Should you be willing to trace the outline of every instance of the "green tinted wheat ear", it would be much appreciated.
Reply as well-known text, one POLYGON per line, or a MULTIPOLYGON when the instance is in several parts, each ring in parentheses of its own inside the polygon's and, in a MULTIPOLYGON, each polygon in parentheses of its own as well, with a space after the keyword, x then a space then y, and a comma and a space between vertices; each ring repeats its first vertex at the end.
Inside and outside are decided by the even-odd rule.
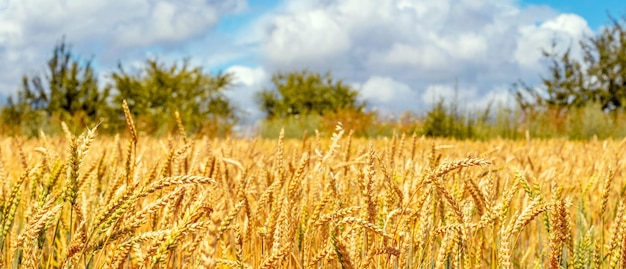
POLYGON ((64 200, 68 202, 72 205, 75 203, 78 193, 78 182, 80 165, 79 152, 77 141, 76 137, 72 137, 70 143, 70 154, 67 161, 67 173, 65 186, 64 193, 64 200))
POLYGON ((0 226, 2 229, 0 232, 0 249, 4 249, 4 244, 8 233, 14 223, 15 214, 16 214, 18 206, 21 200, 21 195, 22 185, 29 176, 29 172, 25 172, 17 181, 12 188, 8 198, 4 203, 4 207, 2 213, 2 226, 0 226))
POLYGON ((588 230, 576 244, 574 253, 574 268, 582 268, 591 267, 591 263, 594 255, 594 251, 593 246, 591 240, 591 235, 589 234, 590 230, 588 230))

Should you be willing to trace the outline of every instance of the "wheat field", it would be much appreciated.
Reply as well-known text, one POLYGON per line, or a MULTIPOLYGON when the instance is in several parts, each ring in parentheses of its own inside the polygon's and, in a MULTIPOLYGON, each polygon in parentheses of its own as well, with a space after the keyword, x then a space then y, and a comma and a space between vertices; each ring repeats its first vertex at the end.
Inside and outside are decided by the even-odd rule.
POLYGON ((0 261, 5 268, 624 268, 626 264, 626 216, 623 203, 624 183, 621 168, 625 141, 589 141, 543 140, 470 142, 426 138, 400 134, 387 139, 357 139, 338 125, 335 133, 327 136, 316 134, 299 140, 219 139, 186 137, 181 123, 178 132, 164 139, 137 136, 132 119, 128 116, 129 133, 114 137, 97 136, 97 127, 75 136, 67 132, 65 136, 30 139, 16 137, 0 139, 0 175, 3 184, 0 207, 0 261))

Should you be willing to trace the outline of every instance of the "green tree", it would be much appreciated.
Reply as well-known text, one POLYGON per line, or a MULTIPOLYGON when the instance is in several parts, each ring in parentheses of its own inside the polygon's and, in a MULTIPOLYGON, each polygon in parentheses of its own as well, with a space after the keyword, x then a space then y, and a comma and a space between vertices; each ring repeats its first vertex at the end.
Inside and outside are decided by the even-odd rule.
POLYGON ((16 100, 9 96, 7 105, 3 108, 2 113, 4 122, 14 126, 20 126, 28 132, 38 131, 40 124, 48 122, 52 119, 67 121, 71 125, 84 125, 97 120, 106 115, 108 106, 106 101, 109 95, 108 90, 99 91, 96 75, 89 60, 83 61, 73 55, 70 48, 63 40, 54 47, 52 57, 48 60, 47 69, 44 75, 23 76, 21 89, 17 93, 16 100))
POLYGON ((490 105, 483 111, 480 116, 472 116, 467 113, 464 115, 459 112, 457 99, 456 98, 447 105, 444 99, 439 99, 427 113, 424 119, 424 123, 422 129, 422 134, 426 136, 435 137, 450 137, 458 139, 466 139, 475 138, 475 133, 474 126, 477 124, 483 124, 487 122, 490 112, 490 105))
MULTIPOLYGON (((544 56, 550 61, 549 76, 543 78, 540 87, 533 87, 523 82, 514 84, 515 93, 517 101, 523 110, 534 110, 538 108, 546 108, 557 111, 561 115, 573 108, 578 108, 594 103, 599 103, 602 110, 607 112, 620 110, 626 103, 626 16, 619 20, 611 18, 612 24, 604 29, 601 33, 582 40, 579 44, 583 52, 583 57, 579 60, 572 57, 571 50, 567 50, 561 54, 544 51, 544 56)), ((553 44, 554 49, 557 44, 553 44)))
MULTIPOLYGON (((544 56, 550 60, 549 77, 542 77, 541 88, 532 87, 521 82, 517 86, 516 98, 518 102, 523 109, 531 109, 537 107, 543 107, 565 112, 567 109, 584 106, 588 102, 589 94, 588 89, 582 87, 583 83, 583 75, 581 65, 570 57, 570 49, 561 55, 554 52, 543 52, 544 56)), ((555 43, 552 48, 556 47, 555 43)))
MULTIPOLYGON (((186 128, 193 132, 204 132, 212 135, 230 132, 237 120, 235 113, 236 109, 227 98, 224 93, 231 83, 232 78, 230 74, 221 74, 212 75, 204 72, 201 67, 190 67, 188 60, 183 61, 182 65, 174 64, 167 66, 155 60, 147 60, 144 68, 139 72, 132 74, 124 70, 120 63, 118 70, 112 74, 112 84, 108 86, 114 90, 114 104, 121 104, 123 100, 127 100, 130 110, 138 120, 141 129, 148 132, 158 134, 172 129, 175 125, 174 113, 178 111, 186 128)), ((123 119, 121 105, 114 111, 118 123, 123 125, 123 119)))
POLYGON ((604 29, 601 34, 581 44, 585 52, 584 61, 589 67, 587 70, 587 76, 590 80, 589 84, 592 99, 600 102, 602 109, 612 111, 623 107, 626 103, 626 14, 620 20, 612 19, 612 26, 604 29))
POLYGON ((273 88, 263 90, 257 94, 257 101, 260 105, 261 110, 266 113, 267 119, 280 118, 284 118, 299 115, 322 115, 339 112, 343 110, 362 111, 366 103, 358 101, 358 92, 341 80, 334 80, 329 71, 323 75, 303 70, 305 71, 274 74, 272 78, 273 88))
POLYGON ((448 110, 445 106, 443 99, 440 99, 427 113, 424 124, 423 129, 423 134, 427 136, 436 137, 447 137, 453 135, 448 124, 450 116, 448 110))

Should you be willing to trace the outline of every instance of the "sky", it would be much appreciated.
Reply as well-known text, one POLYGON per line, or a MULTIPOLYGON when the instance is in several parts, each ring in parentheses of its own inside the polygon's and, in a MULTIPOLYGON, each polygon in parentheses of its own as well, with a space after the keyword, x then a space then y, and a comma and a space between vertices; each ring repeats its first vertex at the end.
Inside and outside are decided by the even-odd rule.
MULTIPOLYGON (((0 0, 0 99, 18 92, 22 75, 42 74, 54 46, 64 37, 76 55, 94 62, 100 83, 104 83, 118 64, 140 68, 147 58, 157 57, 164 62, 173 63, 189 57, 192 64, 203 66, 207 73, 228 72, 236 78, 227 93, 246 119, 257 119, 263 116, 254 100, 255 93, 269 87, 272 74, 306 69, 315 72, 331 71, 334 77, 352 85, 371 108, 384 114, 398 115, 407 110, 422 113, 440 98, 457 97, 462 107, 479 108, 491 103, 512 104, 511 84, 520 80, 536 84, 548 68, 540 52, 557 40, 557 50, 562 50, 597 32, 610 23, 608 14, 618 17, 626 14, 626 0, 591 1, 503 0, 197 0, 109 0, 93 1, 73 0, 0 0)), ((572 52, 579 55, 580 51, 573 47, 572 52)))

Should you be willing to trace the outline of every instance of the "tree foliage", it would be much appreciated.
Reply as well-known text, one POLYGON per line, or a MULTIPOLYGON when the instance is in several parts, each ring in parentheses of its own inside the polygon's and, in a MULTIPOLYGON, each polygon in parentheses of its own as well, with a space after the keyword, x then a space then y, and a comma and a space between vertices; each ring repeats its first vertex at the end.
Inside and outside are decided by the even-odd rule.
MULTIPOLYGON (((611 18, 612 24, 604 29, 601 33, 582 40, 579 44, 583 52, 582 59, 575 59, 570 48, 561 54, 551 51, 544 51, 544 56, 550 61, 549 76, 542 78, 541 87, 537 88, 521 82, 515 85, 516 91, 516 98, 522 109, 526 110, 540 107, 563 111, 581 107, 593 103, 599 103, 603 111, 616 111, 623 108, 626 102, 626 16, 619 20, 611 18)), ((557 47, 554 43, 552 48, 557 47)))
POLYGON ((263 90, 257 94, 257 100, 260 105, 261 110, 266 113, 267 119, 280 118, 284 118, 299 115, 323 115, 331 113, 336 113, 342 110, 346 110, 361 111, 366 105, 358 100, 358 92, 341 80, 334 80, 330 72, 325 73, 324 75, 304 70, 296 72, 282 73, 275 74, 272 78, 273 88, 263 90))
MULTIPOLYGON (((131 112, 144 124, 143 129, 149 132, 157 132, 175 125, 173 114, 178 111, 185 124, 192 132, 209 132, 213 134, 220 132, 228 132, 236 122, 235 109, 224 94, 231 82, 231 74, 220 74, 212 75, 204 72, 201 67, 190 67, 187 59, 180 65, 174 63, 169 67, 155 60, 147 60, 145 66, 140 72, 134 73, 127 72, 120 63, 118 70, 112 74, 112 82, 110 86, 116 93, 112 101, 116 104, 121 104, 123 100, 127 100, 131 112)), ((122 114, 121 106, 118 105, 117 112, 119 118, 122 114)))
POLYGON ((190 67, 187 59, 181 64, 164 65, 155 60, 147 60, 145 65, 133 73, 128 72, 119 64, 118 69, 112 72, 107 87, 99 87, 96 73, 90 61, 82 61, 71 52, 70 47, 63 41, 54 47, 52 57, 48 60, 46 72, 42 75, 24 76, 22 80, 22 86, 14 97, 9 97, 7 105, 2 108, 4 133, 17 133, 36 135, 40 129, 50 132, 59 131, 60 122, 64 121, 73 129, 104 120, 103 128, 115 133, 126 126, 121 106, 123 99, 127 101, 141 131, 151 134, 168 130, 176 124, 175 112, 179 112, 180 118, 188 131, 209 134, 223 134, 229 132, 236 122, 235 108, 224 94, 231 81, 231 76, 227 74, 206 74, 201 67, 190 67))
POLYGON ((458 111, 458 101, 455 99, 448 104, 443 99, 439 99, 426 114, 422 128, 422 134, 431 137, 448 137, 460 139, 475 138, 474 126, 477 124, 483 124, 488 121, 489 113, 490 115, 491 104, 485 108, 481 115, 475 116, 471 116, 467 113, 464 115, 458 111))
POLYGON ((62 41, 54 47, 52 56, 47 63, 47 69, 44 75, 37 74, 32 76, 24 75, 22 79, 22 86, 15 100, 11 97, 8 98, 8 104, 3 109, 4 122, 12 125, 32 124, 39 121, 48 121, 52 118, 67 121, 71 124, 84 124, 95 119, 106 116, 107 110, 106 100, 109 96, 109 90, 100 91, 95 73, 90 60, 82 61, 73 55, 70 47, 62 41))

